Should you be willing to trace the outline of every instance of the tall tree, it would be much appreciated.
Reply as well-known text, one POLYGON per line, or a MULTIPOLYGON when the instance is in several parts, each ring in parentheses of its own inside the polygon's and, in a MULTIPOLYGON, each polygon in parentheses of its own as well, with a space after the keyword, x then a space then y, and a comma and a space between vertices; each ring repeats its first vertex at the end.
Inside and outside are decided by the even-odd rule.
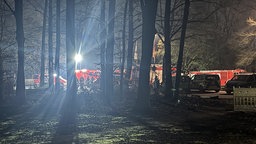
MULTIPOLYGON (((0 104, 3 100, 3 93, 4 87, 3 82, 4 84, 3 77, 3 51, 1 46, 0 48, 0 104)), ((1 28, 0 33, 0 42, 2 42, 3 41, 4 29, 4 5, 3 1, 0 2, 1 12, 3 13, 0 17, 0 25, 1 27, 0 30, 1 28)))
POLYGON ((47 12, 48 4, 48 0, 45 0, 44 9, 43 21, 42 36, 41 54, 41 58, 40 73, 40 87, 43 87, 44 85, 44 81, 45 81, 44 77, 45 73, 45 39, 46 35, 45 34, 46 30, 46 26, 47 12))
POLYGON ((190 0, 186 0, 185 2, 184 9, 182 25, 181 30, 180 44, 179 53, 177 64, 176 81, 175 81, 176 97, 180 96, 179 95, 179 90, 181 74, 182 65, 183 57, 184 44, 185 42, 186 30, 188 19, 189 14, 190 0))
POLYGON ((165 9, 164 26, 164 35, 165 39, 164 44, 165 48, 164 59, 164 68, 165 70, 163 79, 166 79, 164 80, 165 84, 165 96, 170 96, 171 94, 171 47, 170 42, 171 44, 170 37, 170 17, 171 9, 170 11, 171 4, 171 0, 166 0, 165 9))
POLYGON ((52 11, 52 0, 49 0, 49 19, 48 24, 49 22, 48 27, 48 49, 49 61, 48 70, 49 84, 49 88, 53 88, 53 40, 52 36, 53 34, 52 27, 53 29, 52 18, 53 20, 52 16, 53 18, 52 11))
POLYGON ((66 12, 66 55, 67 73, 67 97, 68 99, 73 98, 75 98, 77 90, 76 82, 75 69, 75 62, 74 57, 76 53, 75 44, 75 7, 74 0, 66 0, 67 11, 66 12))
POLYGON ((19 104, 23 104, 25 101, 25 84, 24 67, 24 38, 23 21, 23 0, 15 0, 15 9, 14 13, 16 21, 16 38, 18 45, 18 65, 17 80, 17 84, 16 93, 17 101, 19 104))
POLYGON ((0 49, 0 104, 3 100, 3 93, 4 87, 3 82, 4 84, 3 75, 3 53, 1 47, 0 49))
POLYGON ((126 78, 129 79, 130 79, 131 75, 132 66, 133 60, 132 62, 133 58, 133 40, 134 36, 133 31, 133 9, 134 11, 133 6, 133 0, 129 0, 129 27, 128 25, 129 29, 128 45, 127 58, 127 67, 126 78))
POLYGON ((121 67, 120 82, 120 90, 122 98, 123 96, 123 83, 124 85, 123 81, 124 83, 123 78, 124 78, 123 76, 125 60, 126 48, 125 50, 126 46, 126 42, 125 44, 126 38, 125 34, 126 32, 126 17, 128 4, 128 0, 126 0, 125 5, 123 20, 123 24, 122 37, 122 52, 121 63, 121 67))
POLYGON ((56 46, 55 61, 55 71, 56 75, 55 86, 55 91, 58 92, 60 88, 60 83, 59 79, 60 71, 59 66, 60 50, 60 0, 57 0, 56 3, 56 7, 57 5, 56 10, 56 46))
POLYGON ((151 59, 152 55, 153 48, 153 44, 155 32, 155 21, 157 9, 158 0, 141 0, 142 12, 142 23, 143 21, 142 28, 142 54, 140 66, 139 79, 138 93, 137 95, 136 108, 142 111, 147 110, 150 108, 150 104, 149 93, 150 89, 149 84, 151 59))
POLYGON ((14 76, 12 72, 12 71, 16 71, 16 65, 15 63, 15 67, 13 63, 9 64, 10 60, 14 60, 16 56, 16 55, 11 48, 12 46, 16 44, 15 40, 13 38, 15 37, 15 33, 13 36, 13 32, 16 30, 12 27, 8 26, 8 20, 10 13, 14 15, 15 17, 15 13, 12 7, 5 1, 5 0, 0 2, 0 9, 1 13, 0 18, 0 63, 0 103, 11 93, 13 88, 14 82, 15 82, 14 77, 9 78, 11 77, 9 76, 14 76), (9 12, 7 8, 9 8, 10 11, 9 12), (11 32, 10 30, 9 28, 11 28, 11 32), (5 74, 3 73, 6 72, 5 74), (7 65, 8 63, 8 67, 7 65))
POLYGON ((105 17, 105 1, 103 1, 105 0, 101 1, 101 11, 100 18, 101 20, 100 25, 101 29, 100 38, 102 40, 100 45, 100 49, 101 53, 100 53, 101 69, 101 76, 100 85, 102 92, 103 99, 106 101, 106 96, 105 91, 106 93, 105 85, 106 87, 105 82, 106 82, 105 77, 105 65, 106 61, 105 60, 106 56, 105 55, 106 51, 105 42, 106 38, 106 34, 105 17))
POLYGON ((109 101, 113 96, 113 61, 114 43, 115 45, 114 38, 114 30, 115 8, 116 0, 109 0, 109 4, 108 21, 108 27, 107 42, 106 59, 106 95, 109 101))

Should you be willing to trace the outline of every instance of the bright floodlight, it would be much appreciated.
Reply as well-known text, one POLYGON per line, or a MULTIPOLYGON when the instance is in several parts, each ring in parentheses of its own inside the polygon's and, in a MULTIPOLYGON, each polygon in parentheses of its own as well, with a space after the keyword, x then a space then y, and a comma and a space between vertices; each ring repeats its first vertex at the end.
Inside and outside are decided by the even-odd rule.
POLYGON ((78 63, 82 61, 82 55, 81 54, 77 54, 76 53, 75 58, 76 63, 78 63))

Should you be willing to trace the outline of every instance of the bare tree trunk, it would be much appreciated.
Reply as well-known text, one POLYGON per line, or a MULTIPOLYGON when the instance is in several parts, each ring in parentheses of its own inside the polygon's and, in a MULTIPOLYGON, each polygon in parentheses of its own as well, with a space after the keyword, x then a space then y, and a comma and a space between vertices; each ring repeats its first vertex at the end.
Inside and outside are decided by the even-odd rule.
POLYGON ((126 39, 125 41, 126 37, 125 38, 126 29, 126 17, 128 4, 128 0, 126 0, 124 12, 123 23, 122 38, 122 55, 121 59, 122 59, 121 67, 120 82, 120 87, 121 97, 123 97, 123 87, 124 83, 123 78, 124 78, 123 74, 124 70, 125 58, 126 49, 125 48, 126 42, 125 44, 126 39))
POLYGON ((23 22, 23 0, 15 0, 15 11, 16 27, 16 38, 18 45, 18 67, 17 78, 17 82, 16 95, 18 104, 23 104, 25 101, 25 84, 24 67, 24 39, 23 22))
POLYGON ((53 88, 53 46, 52 31, 53 24, 52 23, 52 0, 49 0, 49 23, 48 28, 49 26, 48 33, 48 42, 49 46, 48 50, 49 58, 49 67, 48 71, 49 83, 49 88, 53 88))
POLYGON ((3 90, 4 90, 3 87, 3 81, 4 83, 3 78, 3 53, 1 47, 0 50, 0 104, 3 100, 3 93, 4 95, 3 90))
POLYGON ((180 45, 179 52, 178 60, 177 65, 176 82, 175 81, 176 97, 180 96, 179 95, 179 88, 180 84, 181 72, 183 57, 184 44, 185 42, 186 30, 188 18, 189 13, 190 1, 191 0, 186 0, 185 3, 183 17, 183 19, 181 33, 180 45))
MULTIPOLYGON (((3 91, 4 89, 3 86, 4 88, 3 84, 4 80, 3 82, 3 51, 1 46, 0 48, 0 103, 3 102, 3 91)), ((3 41, 4 29, 4 23, 3 16, 4 14, 0 16, 0 22, 1 28, 0 39, 1 43, 3 41)), ((2 0, 0 4, 1 5, 1 9, 2 9, 4 5, 2 0)))
MULTIPOLYGON (((173 67, 172 63, 173 63, 171 58, 173 57, 171 57, 172 53, 171 54, 172 47, 170 43, 170 69, 171 67, 170 73, 171 77, 170 75, 170 89, 172 90, 170 95, 172 98, 174 93, 173 92, 174 87, 175 87, 173 83, 173 79, 172 75, 173 71, 172 67, 173 67)), ((174 0, 172 9, 171 12, 172 10, 171 16, 170 31, 171 32, 174 26, 174 21, 175 11, 174 13, 175 6, 177 2, 177 0, 174 0)), ((172 37, 171 35, 170 38, 170 42, 172 38, 172 37)))
POLYGON ((165 8, 165 12, 164 29, 164 35, 165 39, 164 44, 165 48, 164 59, 164 65, 165 63, 163 70, 164 70, 164 74, 165 76, 163 77, 165 84, 165 96, 170 96, 171 94, 171 56, 170 35, 170 12, 171 14, 170 8, 171 4, 171 0, 166 0, 165 8))
POLYGON ((46 34, 45 36, 46 26, 47 12, 48 4, 48 0, 45 0, 44 12, 43 21, 42 37, 42 41, 41 56, 41 60, 40 73, 41 77, 40 75, 40 87, 43 87, 44 85, 44 83, 45 79, 44 81, 45 69, 45 40, 46 34))
POLYGON ((102 92, 103 99, 106 103, 106 89, 105 85, 106 81, 105 74, 105 66, 106 60, 105 62, 106 55, 105 57, 106 50, 105 43, 106 37, 106 33, 105 16, 105 1, 103 1, 105 0, 101 1, 101 13, 100 18, 101 16, 101 21, 100 25, 101 29, 100 39, 102 40, 100 47, 101 51, 101 76, 100 85, 102 92))
POLYGON ((107 42, 106 59, 106 95, 108 99, 108 103, 110 104, 112 98, 114 93, 113 92, 113 61, 114 43, 114 26, 115 8, 116 0, 110 0, 109 3, 109 10, 108 21, 109 19, 108 26, 108 31, 107 42))
POLYGON ((133 59, 133 36, 134 38, 133 33, 133 0, 129 0, 129 32, 128 43, 127 58, 127 66, 126 79, 128 79, 129 80, 131 76, 132 65, 133 59))
POLYGON ((60 83, 59 78, 60 74, 59 65, 60 49, 60 0, 57 0, 56 3, 56 7, 57 5, 56 10, 56 46, 55 61, 55 71, 56 75, 55 82, 55 89, 56 93, 58 93, 60 89, 60 83))
POLYGON ((143 21, 142 28, 142 54, 140 66, 139 78, 139 82, 137 99, 136 106, 135 108, 140 111, 148 111, 150 107, 150 102, 149 93, 150 89, 149 85, 150 71, 151 60, 153 48, 153 44, 155 32, 155 21, 157 9, 158 0, 147 0, 143 1, 141 0, 142 10, 142 17, 143 21))
POLYGON ((66 22, 66 50, 67 54, 66 58, 67 70, 67 96, 65 96, 69 99, 72 98, 72 99, 76 97, 77 91, 76 79, 75 70, 75 62, 74 57, 76 52, 75 45, 75 17, 75 9, 74 0, 66 0, 67 7, 66 22))

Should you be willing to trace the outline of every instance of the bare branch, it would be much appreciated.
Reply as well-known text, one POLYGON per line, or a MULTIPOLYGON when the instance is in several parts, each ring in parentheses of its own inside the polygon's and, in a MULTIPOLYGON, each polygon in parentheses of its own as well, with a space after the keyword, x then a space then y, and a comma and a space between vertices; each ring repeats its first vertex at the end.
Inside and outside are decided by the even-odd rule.
POLYGON ((16 44, 16 42, 13 42, 8 45, 2 48, 1 47, 2 51, 7 51, 5 50, 12 46, 16 44))
POLYGON ((15 11, 13 9, 6 0, 4 0, 4 2, 13 14, 14 15, 15 15, 15 11))

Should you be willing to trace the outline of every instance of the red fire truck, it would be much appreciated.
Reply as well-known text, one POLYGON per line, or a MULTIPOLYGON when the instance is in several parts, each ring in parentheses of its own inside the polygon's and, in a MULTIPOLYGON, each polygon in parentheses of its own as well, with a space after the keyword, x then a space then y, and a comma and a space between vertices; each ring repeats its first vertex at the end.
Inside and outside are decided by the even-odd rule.
POLYGON ((97 81, 95 80, 99 79, 100 75, 100 71, 99 70, 85 69, 80 69, 82 70, 77 70, 75 71, 76 75, 76 77, 79 82, 88 80, 97 81))
MULTIPOLYGON (((34 74, 33 77, 34 87, 37 88, 39 87, 40 83, 40 74, 34 74)), ((67 80, 60 76, 59 78, 61 86, 66 87, 67 83, 67 80)), ((47 74, 45 74, 44 79, 45 82, 43 83, 47 84, 49 82, 49 78, 47 74)), ((54 85, 56 81, 56 76, 54 74, 54 85)))
POLYGON ((224 87, 227 81, 231 79, 233 76, 237 74, 246 72, 245 70, 241 69, 236 69, 234 70, 210 70, 194 71, 190 71, 188 75, 191 77, 196 74, 218 74, 220 78, 221 86, 222 87, 224 87))
MULTIPOLYGON (((99 79, 100 77, 101 70, 100 72, 100 70, 86 69, 80 69, 82 70, 77 70, 75 71, 77 80, 79 81, 83 81, 90 80, 95 81, 99 79)), ((114 71, 113 74, 114 78, 117 78, 117 80, 120 76, 120 72, 121 74, 120 69, 119 71, 118 69, 114 71)))
MULTIPOLYGON (((91 92, 93 89, 98 88, 99 88, 100 84, 99 82, 100 76, 101 71, 100 70, 86 69, 80 69, 82 70, 77 70, 75 71, 78 84, 79 89, 85 90, 91 92)), ((114 87, 119 86, 120 84, 120 74, 121 74, 120 70, 116 69, 113 73, 113 81, 114 87)))

